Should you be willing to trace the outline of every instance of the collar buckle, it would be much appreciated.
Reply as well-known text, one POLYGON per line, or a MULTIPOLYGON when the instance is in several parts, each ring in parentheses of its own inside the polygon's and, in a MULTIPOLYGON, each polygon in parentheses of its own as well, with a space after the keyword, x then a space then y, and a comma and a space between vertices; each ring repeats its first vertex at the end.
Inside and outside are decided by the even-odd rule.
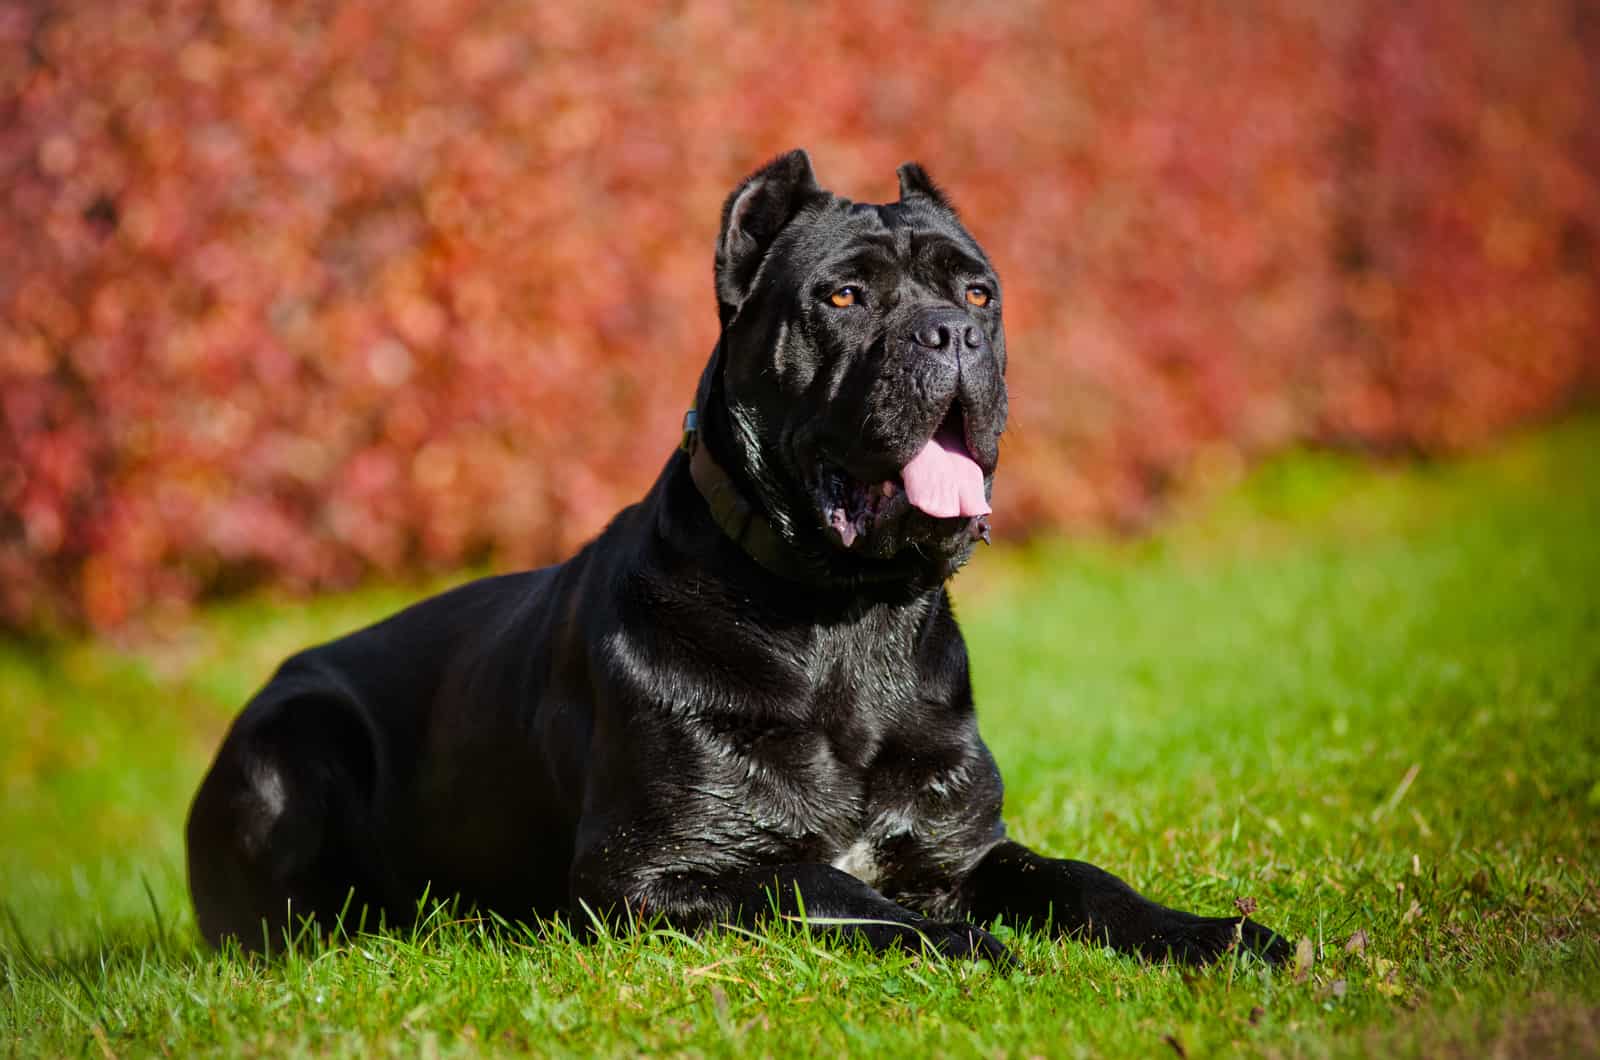
POLYGON ((692 407, 684 414, 682 434, 680 441, 679 448, 692 456, 698 447, 698 419, 696 410, 692 407))

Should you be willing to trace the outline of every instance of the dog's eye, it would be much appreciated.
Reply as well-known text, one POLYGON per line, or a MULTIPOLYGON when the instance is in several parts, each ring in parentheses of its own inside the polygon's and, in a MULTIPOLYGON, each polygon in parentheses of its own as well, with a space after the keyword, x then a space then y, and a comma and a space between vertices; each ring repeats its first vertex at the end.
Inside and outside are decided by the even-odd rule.
POLYGON ((979 308, 985 307, 991 301, 991 293, 985 286, 975 284, 967 287, 965 297, 968 303, 979 308))
POLYGON ((831 304, 839 308, 847 308, 858 304, 862 294, 861 289, 855 286, 847 285, 836 290, 830 296, 831 304))

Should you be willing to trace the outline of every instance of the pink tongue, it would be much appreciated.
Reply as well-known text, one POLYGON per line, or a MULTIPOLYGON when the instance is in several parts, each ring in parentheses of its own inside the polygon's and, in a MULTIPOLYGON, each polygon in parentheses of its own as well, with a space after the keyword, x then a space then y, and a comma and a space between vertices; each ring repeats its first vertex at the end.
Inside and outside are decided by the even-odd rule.
POLYGON ((984 494, 983 472, 970 455, 961 439, 953 431, 941 431, 902 469, 901 474, 909 503, 929 515, 939 518, 982 515, 992 512, 984 494))

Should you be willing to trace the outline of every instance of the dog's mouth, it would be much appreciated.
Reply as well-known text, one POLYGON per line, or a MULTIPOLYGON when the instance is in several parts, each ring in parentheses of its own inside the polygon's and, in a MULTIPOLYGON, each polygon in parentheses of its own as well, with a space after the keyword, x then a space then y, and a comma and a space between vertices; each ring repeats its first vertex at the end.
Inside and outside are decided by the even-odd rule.
POLYGON ((986 497, 983 472, 965 444, 963 417, 953 408, 938 429, 918 453, 901 469, 900 478, 909 504, 933 518, 976 517, 987 516, 992 510, 986 497))
POLYGON ((917 537, 946 539, 955 545, 990 538, 990 508, 985 489, 985 474, 966 445, 963 418, 958 407, 953 407, 921 449, 891 478, 865 482, 838 466, 827 466, 820 475, 818 503, 827 531, 837 546, 847 551, 892 552, 896 547, 879 532, 910 519, 929 524, 917 537))

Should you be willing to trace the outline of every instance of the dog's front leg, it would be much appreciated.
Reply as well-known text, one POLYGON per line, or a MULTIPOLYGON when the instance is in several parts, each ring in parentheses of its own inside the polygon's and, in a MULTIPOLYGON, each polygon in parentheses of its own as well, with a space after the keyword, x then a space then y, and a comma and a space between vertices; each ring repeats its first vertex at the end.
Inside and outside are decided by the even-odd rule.
POLYGON ((691 930, 730 924, 753 929, 775 918, 803 923, 812 931, 864 942, 875 951, 903 948, 914 951, 930 949, 948 958, 988 959, 1001 966, 1013 960, 1003 944, 980 927, 963 921, 943 921, 924 918, 893 902, 866 883, 830 865, 818 863, 791 863, 753 868, 721 876, 660 878, 645 886, 617 886, 616 882, 584 881, 580 873, 575 879, 575 895, 591 910, 615 922, 620 911, 627 910, 646 919, 658 915, 675 927, 691 930))
POLYGON ((967 910, 978 923, 988 923, 998 916, 1017 926, 1050 927, 1055 933, 1111 946, 1119 951, 1158 960, 1170 959, 1199 965, 1214 960, 1237 943, 1274 963, 1284 963, 1294 952, 1285 939, 1262 925, 1237 917, 1203 917, 1168 908, 1143 897, 1118 877, 1085 862, 1044 857, 1013 841, 1002 841, 987 854, 969 876, 964 890, 967 910))

